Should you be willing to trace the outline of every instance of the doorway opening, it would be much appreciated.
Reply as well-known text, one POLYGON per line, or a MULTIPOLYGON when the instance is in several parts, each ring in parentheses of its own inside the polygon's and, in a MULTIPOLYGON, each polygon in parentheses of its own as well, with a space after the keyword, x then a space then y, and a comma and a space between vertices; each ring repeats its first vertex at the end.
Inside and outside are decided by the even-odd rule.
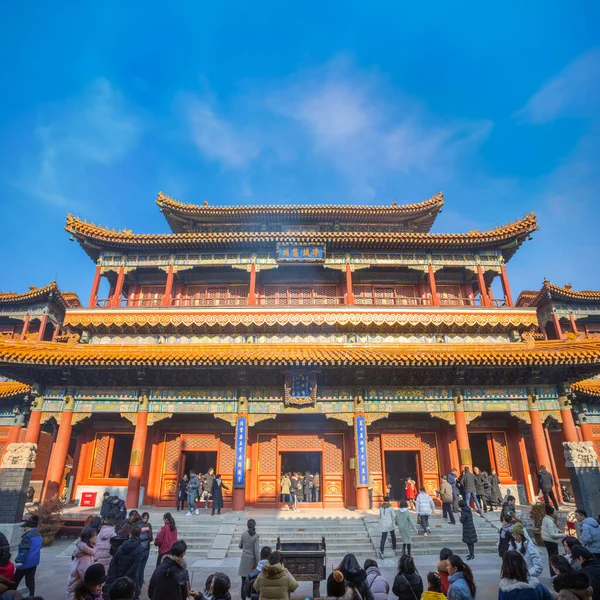
POLYGON ((488 443, 488 439, 489 437, 487 433, 474 433, 476 434, 469 433, 469 441, 473 463, 473 467, 478 467, 480 471, 485 471, 489 474, 491 472, 492 466, 490 458, 490 449, 488 443))
POLYGON ((184 451, 182 454, 182 465, 183 469, 182 474, 184 473, 189 476, 190 471, 193 470, 199 475, 206 474, 210 467, 214 469, 216 475, 217 452, 201 451, 184 451))
POLYGON ((386 485, 391 483, 391 487, 392 500, 398 502, 406 499, 406 495, 405 491, 406 481, 409 477, 416 481, 417 491, 421 485, 420 470, 420 453, 417 451, 384 451, 386 481, 383 482, 383 495, 386 496, 386 485))
MULTIPOLYGON (((318 472, 321 484, 323 480, 321 464, 322 464, 322 452, 280 452, 281 462, 281 467, 280 471, 281 475, 288 473, 300 473, 303 477, 308 470, 313 476, 318 472)), ((304 500, 308 502, 312 502, 312 497, 304 500)), ((298 498, 301 502, 303 499, 303 493, 298 498)))

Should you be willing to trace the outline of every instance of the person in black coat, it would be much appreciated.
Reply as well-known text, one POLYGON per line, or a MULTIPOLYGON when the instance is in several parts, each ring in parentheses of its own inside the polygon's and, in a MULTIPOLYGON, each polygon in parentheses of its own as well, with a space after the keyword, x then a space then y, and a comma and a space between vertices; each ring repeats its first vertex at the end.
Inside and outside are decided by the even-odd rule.
POLYGON ((139 597, 141 591, 139 588, 140 573, 144 556, 144 552, 140 540, 141 528, 136 526, 132 529, 130 538, 119 546, 110 563, 106 582, 102 592, 104 600, 108 600, 111 587, 116 580, 122 577, 128 577, 133 580, 136 585, 136 597, 139 597))
POLYGON ((474 479, 476 494, 478 500, 481 508, 485 512, 487 512, 487 508, 485 490, 485 481, 483 475, 478 467, 474 467, 474 479))
POLYGON ((127 517, 127 510, 125 504, 125 502, 115 495, 111 500, 112 504, 108 516, 114 520, 116 530, 119 531, 120 527, 125 521, 127 517))
POLYGON ((187 500, 187 490, 188 478, 185 473, 182 478, 179 480, 178 485, 176 505, 176 510, 178 511, 185 508, 185 504, 187 500))
POLYGON ((221 475, 218 473, 213 481, 211 490, 212 502, 212 515, 214 515, 216 509, 219 515, 223 506, 223 489, 229 490, 229 487, 222 482, 221 475))
POLYGON ((354 554, 346 554, 342 561, 337 568, 344 576, 346 583, 359 593, 362 600, 374 600, 373 594, 367 583, 367 575, 365 570, 361 568, 354 554))
POLYGON ((493 512, 495 506, 501 507, 502 503, 502 496, 501 491, 499 485, 499 478, 494 468, 489 476, 489 480, 491 488, 491 495, 490 508, 493 512))
POLYGON ((416 568, 412 557, 408 555, 401 555, 398 565, 398 570, 393 582, 392 591, 400 600, 412 600, 420 598, 423 593, 423 581, 416 568))
POLYGON ((553 490, 554 484, 553 478, 551 474, 547 469, 545 465, 541 465, 538 475, 538 482, 539 488, 543 495, 545 504, 549 505, 551 500, 554 506, 555 510, 559 510, 558 504, 553 490))
POLYGON ((470 560, 474 559, 474 545, 478 542, 477 533, 475 527, 471 508, 466 504, 464 500, 460 500, 459 505, 461 509, 460 521, 462 525, 462 541, 467 545, 469 553, 466 560, 470 560))
POLYGON ((112 506, 112 498, 108 492, 104 492, 103 497, 100 513, 100 517, 104 520, 105 518, 109 516, 112 506))
POLYGON ((155 570, 150 580, 148 591, 148 597, 152 600, 185 600, 188 598, 189 584, 189 575, 184 558, 187 546, 184 540, 179 540, 172 545, 170 552, 166 555, 161 563, 155 570))

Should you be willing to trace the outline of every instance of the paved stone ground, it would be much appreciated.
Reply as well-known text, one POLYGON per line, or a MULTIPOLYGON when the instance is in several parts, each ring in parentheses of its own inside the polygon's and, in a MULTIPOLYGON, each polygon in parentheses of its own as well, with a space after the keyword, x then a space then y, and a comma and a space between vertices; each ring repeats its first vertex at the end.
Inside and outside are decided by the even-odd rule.
MULTIPOLYGON (((66 584, 71 564, 70 555, 74 538, 58 540, 51 547, 42 549, 42 561, 37 573, 37 584, 36 593, 46 600, 64 600, 66 584)), ((232 578, 232 600, 240 600, 240 581, 237 575, 239 558, 225 558, 223 559, 195 559, 188 564, 193 587, 201 589, 207 576, 218 570, 226 573, 232 578)), ((471 563, 478 589, 477 599, 490 600, 497 598, 500 566, 501 562, 496 554, 487 554, 476 557, 471 563)), ((432 548, 431 555, 414 557, 416 564, 424 579, 429 570, 434 570, 437 564, 439 548, 432 548)), ((392 584, 397 561, 390 558, 382 561, 377 559, 386 578, 392 584)), ((292 600, 310 597, 312 593, 312 584, 304 581, 293 595, 292 600)), ((545 548, 539 548, 544 566, 544 573, 540 579, 543 584, 550 586, 545 548)), ((148 581, 154 569, 156 554, 153 548, 147 567, 145 577, 148 581)), ((466 554, 464 547, 456 547, 452 549, 464 558, 466 554)), ((325 582, 321 583, 321 593, 325 594, 325 582)), ((145 588, 141 598, 148 599, 145 588)), ((390 600, 396 598, 390 593, 390 600)), ((328 571, 332 568, 328 563, 328 571)))

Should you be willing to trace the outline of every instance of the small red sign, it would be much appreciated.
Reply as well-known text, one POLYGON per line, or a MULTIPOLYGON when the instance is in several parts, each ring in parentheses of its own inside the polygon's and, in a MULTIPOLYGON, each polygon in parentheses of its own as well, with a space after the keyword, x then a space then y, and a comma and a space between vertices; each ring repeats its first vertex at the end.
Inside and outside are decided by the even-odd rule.
POLYGON ((80 505, 87 507, 95 507, 96 504, 97 492, 83 492, 81 496, 81 500, 80 505))

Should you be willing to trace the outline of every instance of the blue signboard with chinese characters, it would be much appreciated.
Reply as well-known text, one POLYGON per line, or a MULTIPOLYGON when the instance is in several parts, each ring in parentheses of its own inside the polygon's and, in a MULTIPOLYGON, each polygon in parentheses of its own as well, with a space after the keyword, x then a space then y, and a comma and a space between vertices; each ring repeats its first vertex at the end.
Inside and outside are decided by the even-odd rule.
POLYGON ((323 262, 325 259, 325 246, 321 245, 313 245, 283 244, 277 246, 277 260, 280 262, 323 262))
POLYGON ((247 420, 244 416, 237 419, 235 445, 236 453, 234 479, 234 486, 243 487, 245 484, 245 474, 247 429, 247 420))
POLYGON ((358 485, 368 485, 368 467, 367 463, 366 436, 366 426, 364 417, 356 417, 356 424, 357 445, 358 477, 358 485))

